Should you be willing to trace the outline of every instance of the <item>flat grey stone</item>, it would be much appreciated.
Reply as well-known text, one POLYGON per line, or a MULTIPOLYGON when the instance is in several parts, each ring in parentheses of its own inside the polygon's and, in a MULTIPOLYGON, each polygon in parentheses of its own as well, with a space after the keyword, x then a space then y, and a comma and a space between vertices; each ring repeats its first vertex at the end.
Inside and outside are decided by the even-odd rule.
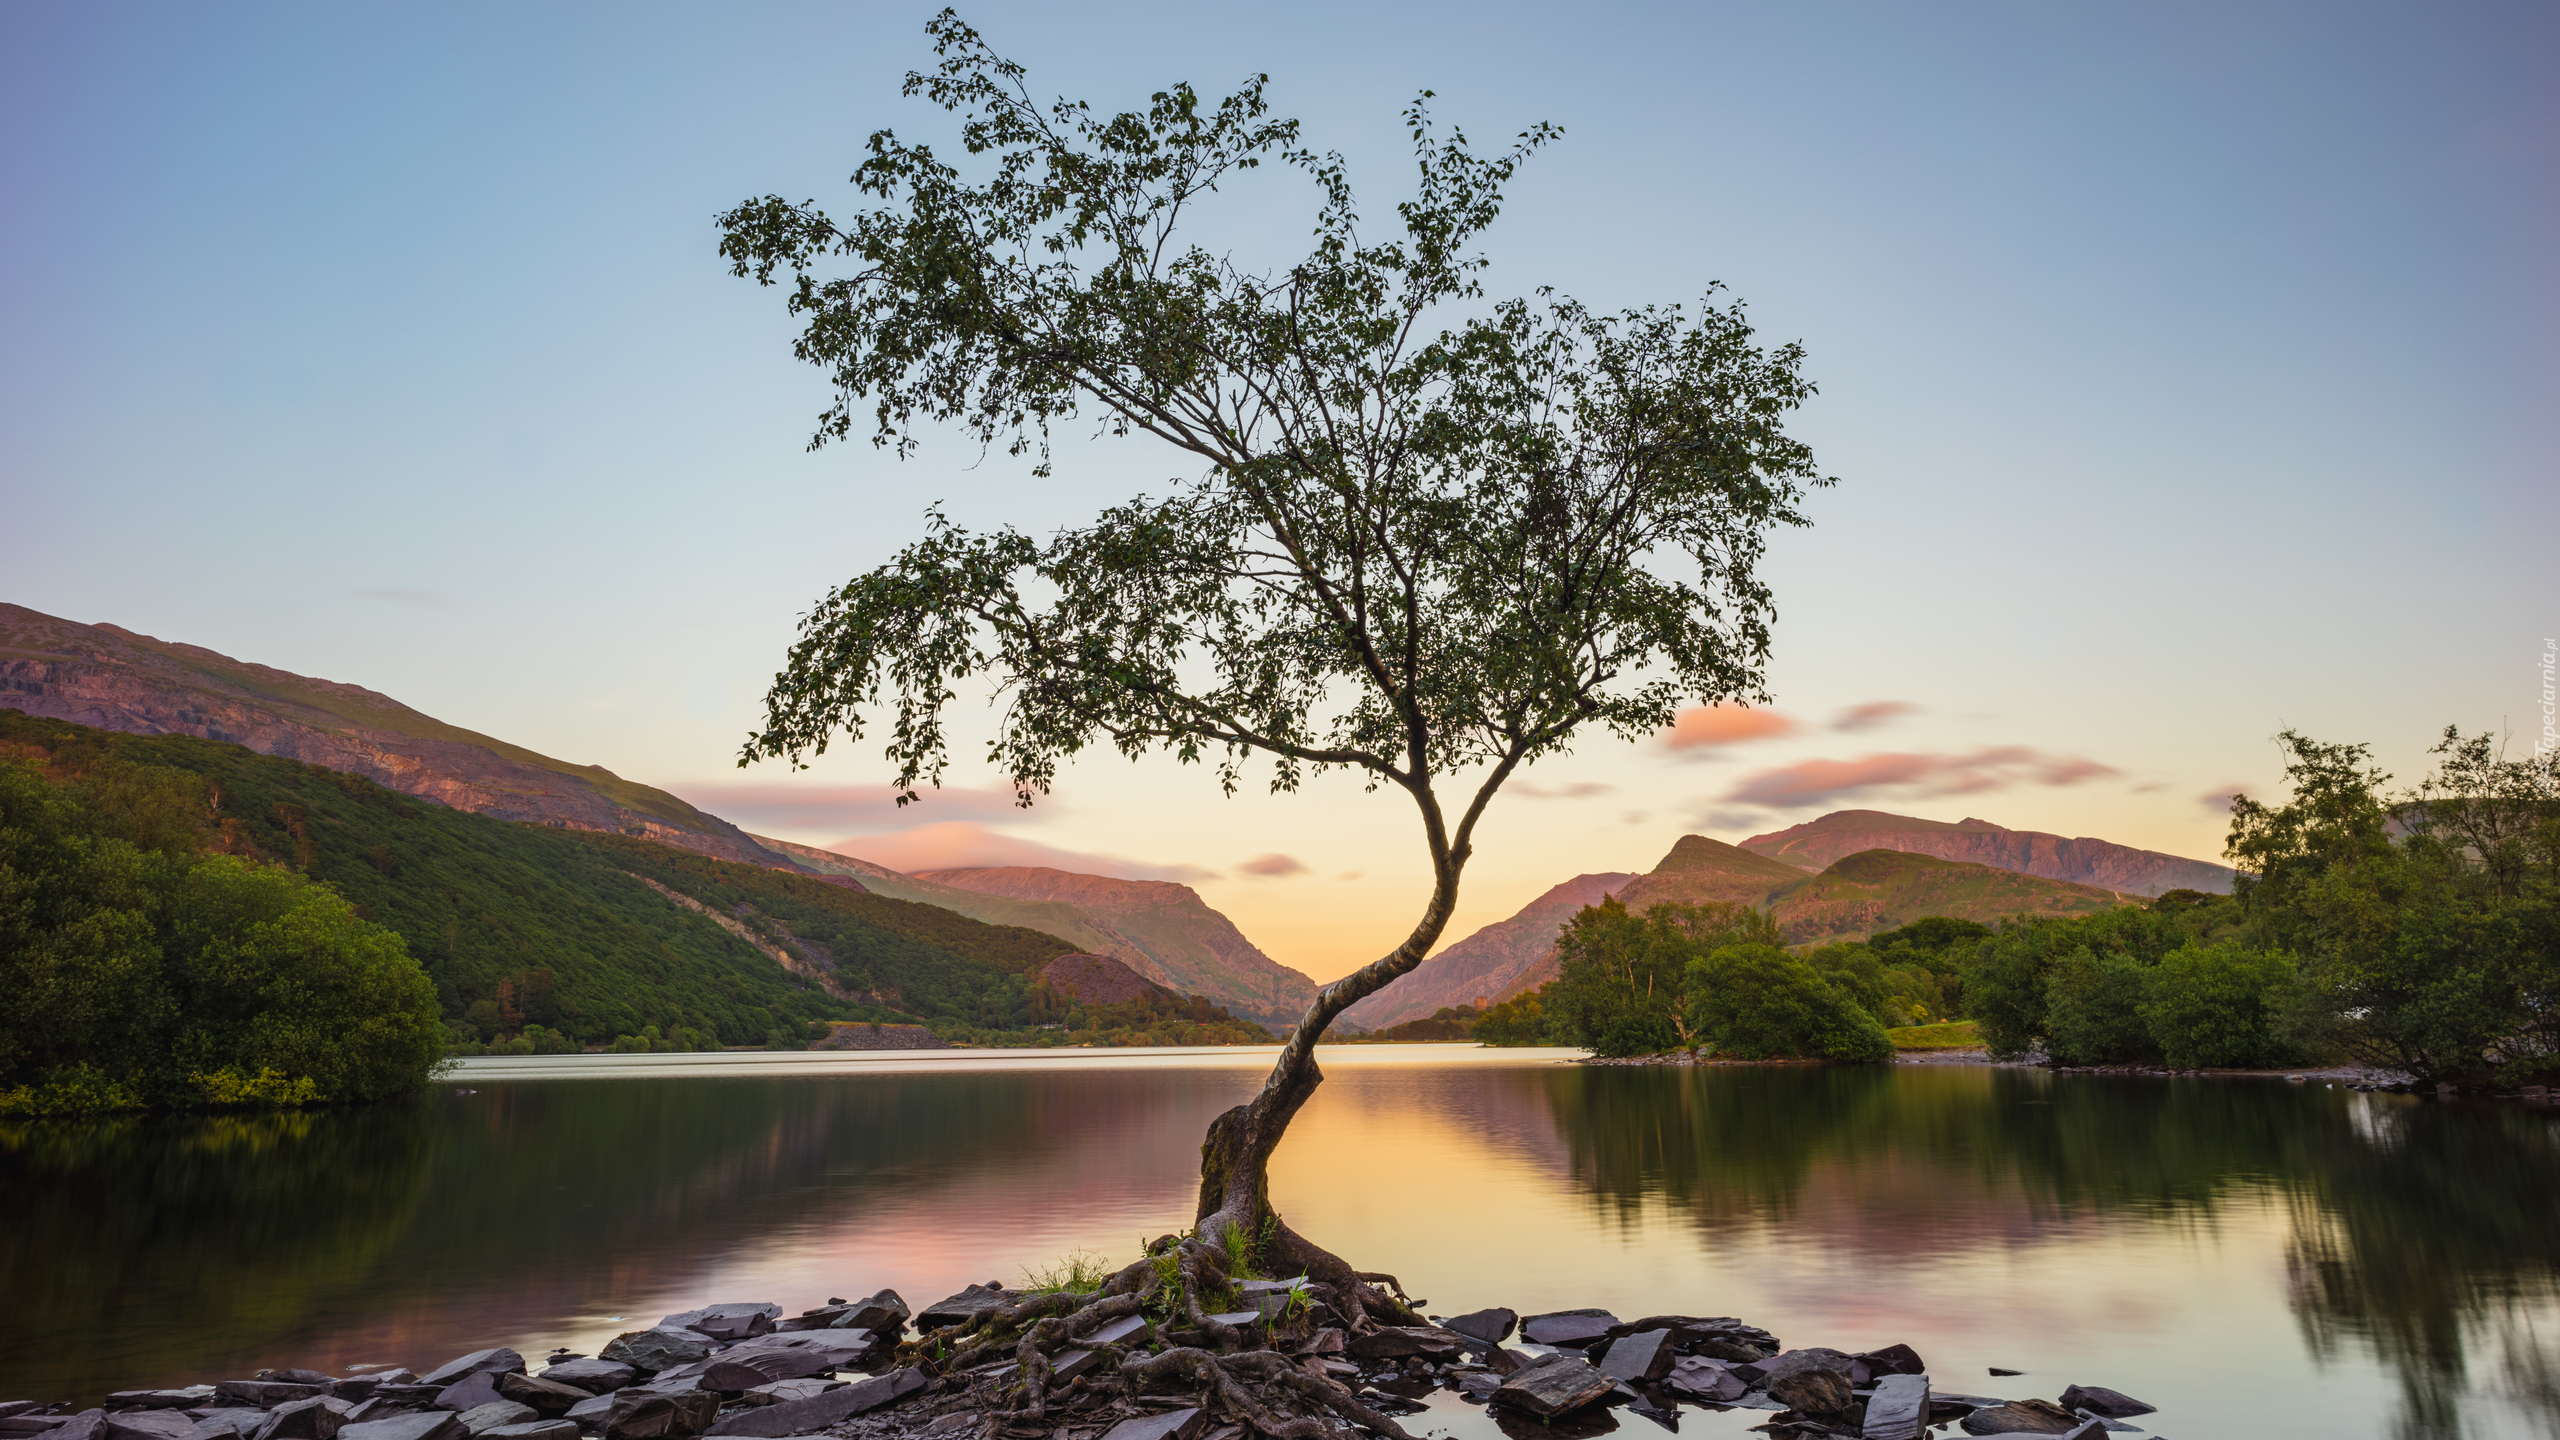
POLYGON ((503 1400, 496 1387, 496 1376, 488 1372, 474 1372, 436 1391, 431 1408, 450 1410, 461 1413, 503 1400))
POLYGON ((740 1347, 713 1358, 698 1379, 699 1388, 723 1392, 739 1392, 772 1382, 800 1378, 835 1368, 840 1362, 833 1351, 797 1347, 740 1347))
POLYGON ((2070 1385, 2057 1398, 2063 1408, 2085 1410, 2101 1416, 2119 1418, 2156 1412, 2156 1407, 2106 1387, 2070 1385))
POLYGON ((573 1406, 591 1397, 591 1392, 578 1387, 528 1375, 511 1373, 497 1376, 496 1388, 502 1399, 531 1407, 539 1418, 557 1418, 573 1406))
POLYGON ((198 1422, 180 1410, 163 1408, 146 1408, 106 1414, 102 1433, 105 1440, 176 1440, 194 1428, 198 1422))
POLYGON ((470 1374, 489 1372, 521 1372, 526 1368, 522 1356, 509 1347, 493 1347, 461 1356, 420 1377, 418 1383, 446 1387, 470 1374))
POLYGON ((459 1414, 466 1431, 477 1436, 499 1427, 529 1423, 541 1418, 533 1407, 517 1402, 502 1399, 482 1404, 459 1414))
POLYGON ((1698 1400, 1712 1402, 1730 1402, 1740 1399, 1750 1388, 1746 1381, 1727 1364, 1703 1357, 1676 1357, 1664 1381, 1671 1389, 1698 1400))
POLYGON ((610 1440, 686 1440, 702 1434, 718 1414, 719 1398, 703 1390, 659 1391, 630 1387, 616 1393, 615 1404, 606 1417, 602 1433, 610 1440))
POLYGON ((495 1427, 480 1433, 480 1440, 576 1440, 580 1433, 576 1423, 563 1419, 539 1420, 495 1427))
POLYGON ((1012 1303, 1019 1298, 1018 1293, 991 1286, 973 1285, 928 1307, 914 1318, 919 1330, 928 1331, 966 1322, 985 1310, 1012 1303))
POLYGON ((1123 1343, 1143 1333, 1146 1328, 1146 1320, 1137 1314, 1111 1319, 1080 1338, 1078 1343, 1089 1345, 1123 1343))
POLYGON ((333 1396, 323 1395, 311 1399, 286 1403, 275 1408, 255 1432, 255 1440, 334 1440, 343 1427, 345 1410, 352 1408, 333 1396))
POLYGON ((622 1334, 603 1347, 600 1358, 629 1365, 640 1371, 655 1373, 706 1358, 713 1348, 712 1340, 701 1332, 681 1327, 657 1327, 622 1334))
POLYGON ((2063 1440, 2103 1440, 2109 1428, 2103 1418, 2091 1418, 2076 1428, 2064 1433, 2063 1440))
POLYGON ((1657 1329, 1624 1336, 1610 1343, 1599 1363, 1600 1370, 1618 1380, 1632 1384, 1648 1383, 1664 1377, 1677 1357, 1672 1345, 1674 1331, 1657 1329))
POLYGON ((262 1409, 267 1409, 291 1401, 315 1398, 327 1392, 326 1387, 287 1381, 247 1379, 222 1381, 216 1387, 218 1396, 262 1409))
MULTIPOLYGON (((2040 1399, 2020 1399, 1997 1406, 1978 1408, 1961 1418, 1960 1425, 1967 1434, 2033 1434, 2066 1435, 2089 1426, 2077 1416, 2040 1399)), ((2104 1432, 2100 1426, 2093 1434, 2104 1432)))
POLYGON ((912 1316, 908 1305, 894 1289, 884 1289, 865 1300, 853 1303, 845 1313, 837 1317, 831 1328, 865 1329, 893 1336, 904 1330, 912 1316))
POLYGON ((617 1391, 604 1393, 574 1406, 561 1417, 585 1429, 591 1428, 600 1429, 611 1410, 617 1391))
MULTIPOLYGON (((205 1403, 215 1397, 216 1389, 210 1385, 198 1385, 185 1388, 115 1392, 106 1397, 106 1408, 112 1417, 115 1412, 141 1409, 182 1408, 205 1403)), ((35 1402, 12 1402, 32 1408, 35 1402)))
POLYGON ((78 1412, 64 1419, 63 1423, 45 1433, 62 1440, 101 1440, 105 1429, 106 1415, 103 1408, 94 1408, 78 1412))
POLYGON ((1520 1317, 1510 1309, 1497 1307, 1485 1309, 1445 1319, 1439 1322, 1445 1329, 1497 1346, 1509 1336, 1520 1317))
POLYGON ((1619 1323, 1614 1314, 1601 1310, 1583 1310, 1546 1313, 1525 1318, 1520 1325, 1521 1338, 1529 1343, 1548 1345, 1581 1346, 1606 1337, 1610 1329, 1619 1323))
POLYGON ((720 1418, 708 1431, 709 1435, 761 1437, 765 1440, 816 1433, 853 1416, 884 1407, 925 1387, 927 1381, 919 1369, 907 1367, 862 1382, 800 1400, 742 1410, 720 1418))
POLYGON ((1862 1431, 1863 1440, 1916 1440, 1928 1426, 1931 1409, 1930 1387, 1926 1375, 1890 1374, 1878 1380, 1868 1400, 1862 1431))
POLYGON ((1539 1416, 1550 1418, 1566 1414, 1604 1398, 1617 1388, 1618 1382, 1576 1354, 1559 1353, 1545 1357, 1510 1374, 1494 1392, 1493 1401, 1539 1416))
POLYGON ((637 1378, 637 1371, 630 1365, 602 1359, 580 1358, 548 1366, 538 1378, 555 1383, 567 1385, 594 1394, 604 1394, 628 1384, 637 1378))
POLYGON ((1461 1347, 1457 1337, 1435 1327, 1381 1327, 1368 1333, 1350 1337, 1347 1347, 1349 1355, 1364 1359, 1390 1359, 1421 1355, 1449 1355, 1461 1347))
POLYGON ((339 1440, 463 1440, 468 1434, 455 1414, 448 1411, 421 1411, 348 1425, 340 1431, 339 1440))
POLYGON ((755 1406, 778 1404, 809 1398, 844 1386, 847 1382, 831 1378, 814 1376, 779 1380, 740 1392, 740 1403, 755 1406))
POLYGON ((1205 1411, 1194 1407, 1171 1411, 1159 1415, 1131 1418, 1118 1423, 1103 1435, 1102 1440, 1193 1440, 1205 1426, 1205 1411))

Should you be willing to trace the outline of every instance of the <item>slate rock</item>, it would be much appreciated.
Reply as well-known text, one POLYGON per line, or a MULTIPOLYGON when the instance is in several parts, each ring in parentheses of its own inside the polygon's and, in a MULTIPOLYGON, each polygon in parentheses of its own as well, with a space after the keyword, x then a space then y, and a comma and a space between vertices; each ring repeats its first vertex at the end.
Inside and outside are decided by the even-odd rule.
POLYGON ((908 1305, 894 1289, 884 1289, 865 1300, 853 1303, 847 1313, 837 1319, 832 1328, 859 1328, 893 1336, 904 1330, 912 1316, 908 1305))
POLYGON ((91 1408, 66 1417, 62 1424, 49 1430, 47 1435, 65 1440, 100 1440, 104 1433, 106 1421, 106 1413, 103 1408, 91 1408))
POLYGON ((738 1392, 777 1381, 795 1379, 834 1369, 840 1362, 837 1352, 812 1348, 778 1347, 742 1347, 715 1357, 699 1377, 699 1388, 723 1392, 738 1392))
POLYGON ((563 1383, 520 1374, 507 1374, 497 1378, 496 1389, 502 1399, 529 1407, 537 1418, 550 1419, 563 1415, 573 1406, 591 1397, 591 1392, 563 1383))
POLYGON ((1894 1373, 1880 1379, 1869 1396, 1862 1428, 1862 1440, 1917 1440, 1931 1423, 1932 1401, 1926 1375, 1894 1373))
POLYGON ((1728 1365, 1703 1357, 1677 1357, 1663 1381, 1667 1386, 1685 1396, 1706 1402, 1728 1402, 1741 1398, 1750 1388, 1746 1381, 1728 1365))
POLYGON ((1100 1358, 1099 1352, 1080 1348, 1061 1352, 1050 1359, 1051 1385, 1060 1385, 1093 1371, 1100 1358))
POLYGON ((421 1411, 348 1425, 340 1431, 339 1440, 463 1440, 468 1434, 455 1414, 447 1411, 421 1411))
POLYGON ((463 1412, 482 1406, 502 1401, 496 1386, 496 1376, 487 1372, 477 1372, 466 1376, 438 1390, 431 1404, 431 1408, 463 1412))
POLYGON ((287 1402, 314 1398, 326 1392, 324 1387, 287 1381, 249 1379, 221 1381, 216 1388, 218 1396, 262 1409, 268 1409, 287 1402))
POLYGON ((2109 1428, 2102 1418, 2092 1418, 2073 1430, 2065 1433, 2062 1440, 2104 1440, 2109 1428))
MULTIPOLYGON (((227 1417, 197 1420, 191 1429, 183 1433, 181 1440, 235 1440, 243 1434, 240 1423, 227 1417)), ((255 1430, 254 1421, 248 1428, 255 1430)))
POLYGON ((228 1421, 245 1434, 265 1422, 267 1411, 227 1404, 207 1407, 191 1408, 186 1413, 200 1422, 228 1421))
POLYGON ((713 1348, 710 1338, 700 1332, 680 1327, 655 1327, 624 1334, 607 1343, 601 1351, 601 1359, 627 1364, 639 1371, 657 1373, 706 1358, 713 1348))
POLYGON ((847 1382, 825 1377, 806 1377, 775 1381, 740 1392, 740 1403, 756 1406, 784 1403, 809 1398, 830 1390, 843 1387, 847 1382))
POLYGON ((2048 1402, 2036 1399, 2023 1399, 1973 1410, 1958 1423, 1966 1433, 1976 1435, 2015 1433, 2063 1435, 2083 1427, 2084 1423, 2079 1417, 2048 1402))
POLYGON ((927 1308, 914 1318, 919 1331, 930 1331, 952 1325, 963 1324, 986 1310, 1012 1303, 1019 1294, 993 1286, 971 1285, 927 1308))
POLYGON ((1205 1426, 1206 1414, 1200 1408, 1191 1407, 1152 1416, 1135 1417, 1122 1421, 1103 1435, 1102 1440, 1195 1440, 1205 1426))
POLYGON ((480 1405, 460 1413, 460 1418, 466 1430, 476 1437, 498 1427, 533 1422, 540 1418, 532 1407, 516 1402, 502 1399, 480 1405))
POLYGON ((1694 1354, 1734 1363, 1755 1363, 1771 1358, 1775 1352, 1772 1348, 1723 1335, 1709 1334, 1689 1342, 1689 1347, 1694 1354))
POLYGON ((44 1407, 41 1402, 21 1400, 15 1401, 0 1402, 0 1419, 9 1418, 29 1414, 44 1407))
POLYGON ((905 1367, 874 1378, 802 1400, 739 1410, 721 1418, 709 1429, 709 1435, 761 1437, 768 1440, 819 1432, 850 1417, 884 1407, 925 1388, 928 1383, 920 1368, 905 1367))
POLYGON ((1607 1336, 1610 1329, 1619 1323, 1615 1316, 1604 1310, 1579 1310, 1547 1313, 1525 1318, 1520 1325, 1521 1338, 1531 1343, 1560 1346, 1584 1346, 1607 1336))
POLYGON ((498 1372, 523 1372, 526 1367, 522 1356, 510 1347, 494 1347, 461 1356, 418 1378, 418 1383, 439 1386, 448 1386, 471 1374, 498 1372))
POLYGON ((289 1368, 271 1371, 261 1378, 314 1385, 325 1389, 333 1385, 336 1377, 326 1372, 300 1368, 289 1368))
POLYGON ((1391 1359, 1422 1355, 1446 1356, 1460 1348, 1454 1336, 1430 1327, 1381 1327, 1373 1332, 1351 1337, 1348 1341, 1348 1354, 1361 1359, 1391 1359))
POLYGON ((1564 1415, 1598 1401, 1617 1388, 1617 1381, 1578 1355, 1560 1353, 1542 1358, 1506 1377, 1494 1393, 1494 1401, 1544 1418, 1564 1415))
POLYGON ((1317 1330, 1302 1348, 1303 1353, 1314 1355, 1331 1355, 1344 1353, 1347 1343, 1345 1332, 1340 1328, 1327 1327, 1317 1330))
POLYGON ((1854 1398, 1847 1374, 1819 1368, 1805 1368, 1775 1379, 1767 1387, 1770 1397, 1800 1415, 1819 1420, 1834 1419, 1848 1410, 1854 1398))
POLYGON ((1611 1342, 1599 1363, 1600 1370, 1616 1379, 1631 1384, 1645 1384, 1661 1379, 1677 1357, 1672 1345, 1673 1333, 1670 1329, 1656 1329, 1623 1336, 1611 1342))
POLYGON ((578 1425, 565 1419, 548 1419, 498 1426, 480 1433, 480 1440, 576 1440, 580 1433, 578 1425))
POLYGON ((616 1395, 617 1391, 601 1394, 575 1405, 561 1417, 577 1425, 583 1430, 600 1429, 609 1415, 616 1395))
POLYGON ((1113 1318, 1077 1339, 1077 1344, 1088 1345, 1126 1343, 1142 1335, 1146 1328, 1146 1322, 1142 1316, 1130 1315, 1113 1318))
POLYGON ((1759 1371, 1764 1387, 1793 1375, 1810 1371, 1820 1371, 1835 1374, 1846 1383, 1854 1372, 1854 1358, 1844 1352, 1820 1347, 1805 1347, 1784 1352, 1767 1360, 1754 1362, 1752 1366, 1759 1371))
POLYGON ((1517 1313, 1507 1308, 1494 1307, 1448 1318, 1439 1322, 1443 1328, 1497 1346, 1509 1336, 1519 1320, 1517 1313))
POLYGON ((333 1396, 322 1396, 277 1406, 255 1433, 255 1440, 334 1440, 343 1427, 344 1403, 333 1396))
POLYGON ((657 1328, 690 1328, 718 1339, 737 1340, 772 1333, 782 1313, 781 1306, 770 1303, 725 1303, 671 1314, 660 1321, 657 1328))
MULTIPOLYGON (((128 1391, 111 1393, 106 1398, 105 1407, 113 1418, 114 1412, 163 1408, 178 1409, 205 1403, 215 1396, 216 1388, 207 1384, 182 1388, 128 1391)), ((34 1409, 34 1402, 11 1402, 26 1409, 34 1409)))
POLYGON ((376 1386, 371 1398, 390 1404, 422 1407, 432 1405, 435 1397, 444 1387, 420 1384, 412 1382, 394 1383, 386 1381, 376 1386))
POLYGON ((615 1402, 607 1414, 602 1431, 607 1440, 681 1440, 700 1435, 711 1425, 719 1409, 719 1398, 703 1390, 659 1391, 628 1388, 616 1393, 615 1402))
POLYGON ((194 1428, 198 1422, 181 1411, 163 1408, 150 1408, 107 1413, 102 1431, 104 1440, 176 1440, 194 1428))
POLYGON ((2121 1418, 2156 1412, 2157 1407, 2105 1387, 2071 1385, 2060 1394, 2059 1403, 2063 1408, 2082 1409, 2110 1418, 2121 1418))
POLYGON ((604 1359, 580 1358, 548 1366, 538 1378, 546 1382, 578 1389, 589 1395, 606 1394, 638 1379, 637 1371, 630 1365, 604 1359))

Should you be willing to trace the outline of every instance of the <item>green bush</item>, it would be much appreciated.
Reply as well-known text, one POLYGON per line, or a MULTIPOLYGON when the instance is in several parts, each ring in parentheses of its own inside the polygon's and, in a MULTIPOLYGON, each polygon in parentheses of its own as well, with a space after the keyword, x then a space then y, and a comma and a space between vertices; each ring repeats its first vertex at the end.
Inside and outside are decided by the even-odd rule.
POLYGON ((2169 1063, 2180 1068, 2281 1066, 2302 1061, 2304 1047, 2288 1033, 2286 1018, 2300 990, 2296 965, 2287 954, 2226 945, 2185 947, 2164 958, 2152 975, 2141 1015, 2169 1063))
POLYGON ((2151 969, 2133 956, 2121 953, 2098 954, 2083 945, 2059 959, 2045 981, 2046 1047, 2052 1059, 2067 1065, 2137 1064, 2157 1062, 2161 1051, 2141 1010, 2149 994, 2151 969))
POLYGON ((161 780, 130 766, 87 788, 59 791, 33 765, 0 761, 0 994, 0 1112, 32 1114, 114 1109, 286 1104, 383 1098, 422 1085, 451 1036, 437 1019, 434 990, 397 935, 362 920, 339 896, 281 867, 192 852, 198 832, 167 820, 165 805, 194 803, 193 776, 161 780), (170 848, 148 851, 120 834, 138 835, 170 848))
POLYGON ((1769 944, 1727 946, 1691 964, 1688 977, 1690 1027, 1721 1055, 1742 1059, 1815 1058, 1847 1061, 1879 1061, 1891 1058, 1894 1047, 1876 1018, 1827 983, 1812 967, 1769 944))

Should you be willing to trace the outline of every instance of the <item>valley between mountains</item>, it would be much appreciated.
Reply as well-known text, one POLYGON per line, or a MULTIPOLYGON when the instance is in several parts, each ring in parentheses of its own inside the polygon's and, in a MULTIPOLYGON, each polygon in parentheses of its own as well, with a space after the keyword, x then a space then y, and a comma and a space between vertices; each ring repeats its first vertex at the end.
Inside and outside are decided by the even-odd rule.
MULTIPOLYGON (((232 659, 209 650, 0 603, 0 746, 59 766, 102 757, 199 773, 228 812, 209 821, 246 852, 299 865, 399 932, 436 980, 450 1021, 525 1019, 530 1004, 588 1042, 658 1024, 754 1044, 821 1020, 923 1021, 942 1033, 1011 1032, 1071 1000, 1062 956, 1106 957, 1133 978, 1106 986, 1124 1033, 1252 1034, 1294 1025, 1317 983, 1267 955, 1188 886, 1023 866, 901 872, 843 853, 749 833, 664 791, 452 726, 375 691, 232 659)), ((2228 891, 2224 866, 2094 840, 1850 809, 1736 844, 1684 835, 1651 871, 1585 873, 1554 885, 1513 915, 1445 945, 1414 972, 1346 1012, 1345 1029, 1373 1029, 1506 998, 1554 978, 1556 931, 1580 909, 1612 894, 1634 910, 1659 902, 1743 902, 1771 912, 1792 944, 1859 938, 1930 914, 1977 920, 2087 913, 2181 889, 2228 891)))

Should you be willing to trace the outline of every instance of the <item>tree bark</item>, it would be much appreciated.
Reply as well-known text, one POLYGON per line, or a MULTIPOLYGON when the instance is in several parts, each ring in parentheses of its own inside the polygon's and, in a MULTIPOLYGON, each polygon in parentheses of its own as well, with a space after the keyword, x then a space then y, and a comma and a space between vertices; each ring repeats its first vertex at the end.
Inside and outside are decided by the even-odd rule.
POLYGON ((1315 1057, 1316 1043, 1339 1013, 1415 968, 1437 940, 1453 910, 1462 861, 1453 857, 1439 863, 1433 896, 1421 920, 1396 951, 1319 990, 1255 1098, 1216 1117, 1204 1140, 1195 1233, 1211 1246, 1230 1247, 1229 1233, 1241 1234, 1241 1247, 1258 1270, 1275 1275, 1302 1274, 1335 1288, 1349 1304, 1345 1318, 1361 1329, 1369 1322, 1420 1324, 1399 1290, 1393 1296, 1371 1281, 1396 1287, 1392 1277, 1367 1274, 1295 1232, 1273 1211, 1268 1194, 1267 1164, 1292 1119, 1324 1079, 1315 1057))

